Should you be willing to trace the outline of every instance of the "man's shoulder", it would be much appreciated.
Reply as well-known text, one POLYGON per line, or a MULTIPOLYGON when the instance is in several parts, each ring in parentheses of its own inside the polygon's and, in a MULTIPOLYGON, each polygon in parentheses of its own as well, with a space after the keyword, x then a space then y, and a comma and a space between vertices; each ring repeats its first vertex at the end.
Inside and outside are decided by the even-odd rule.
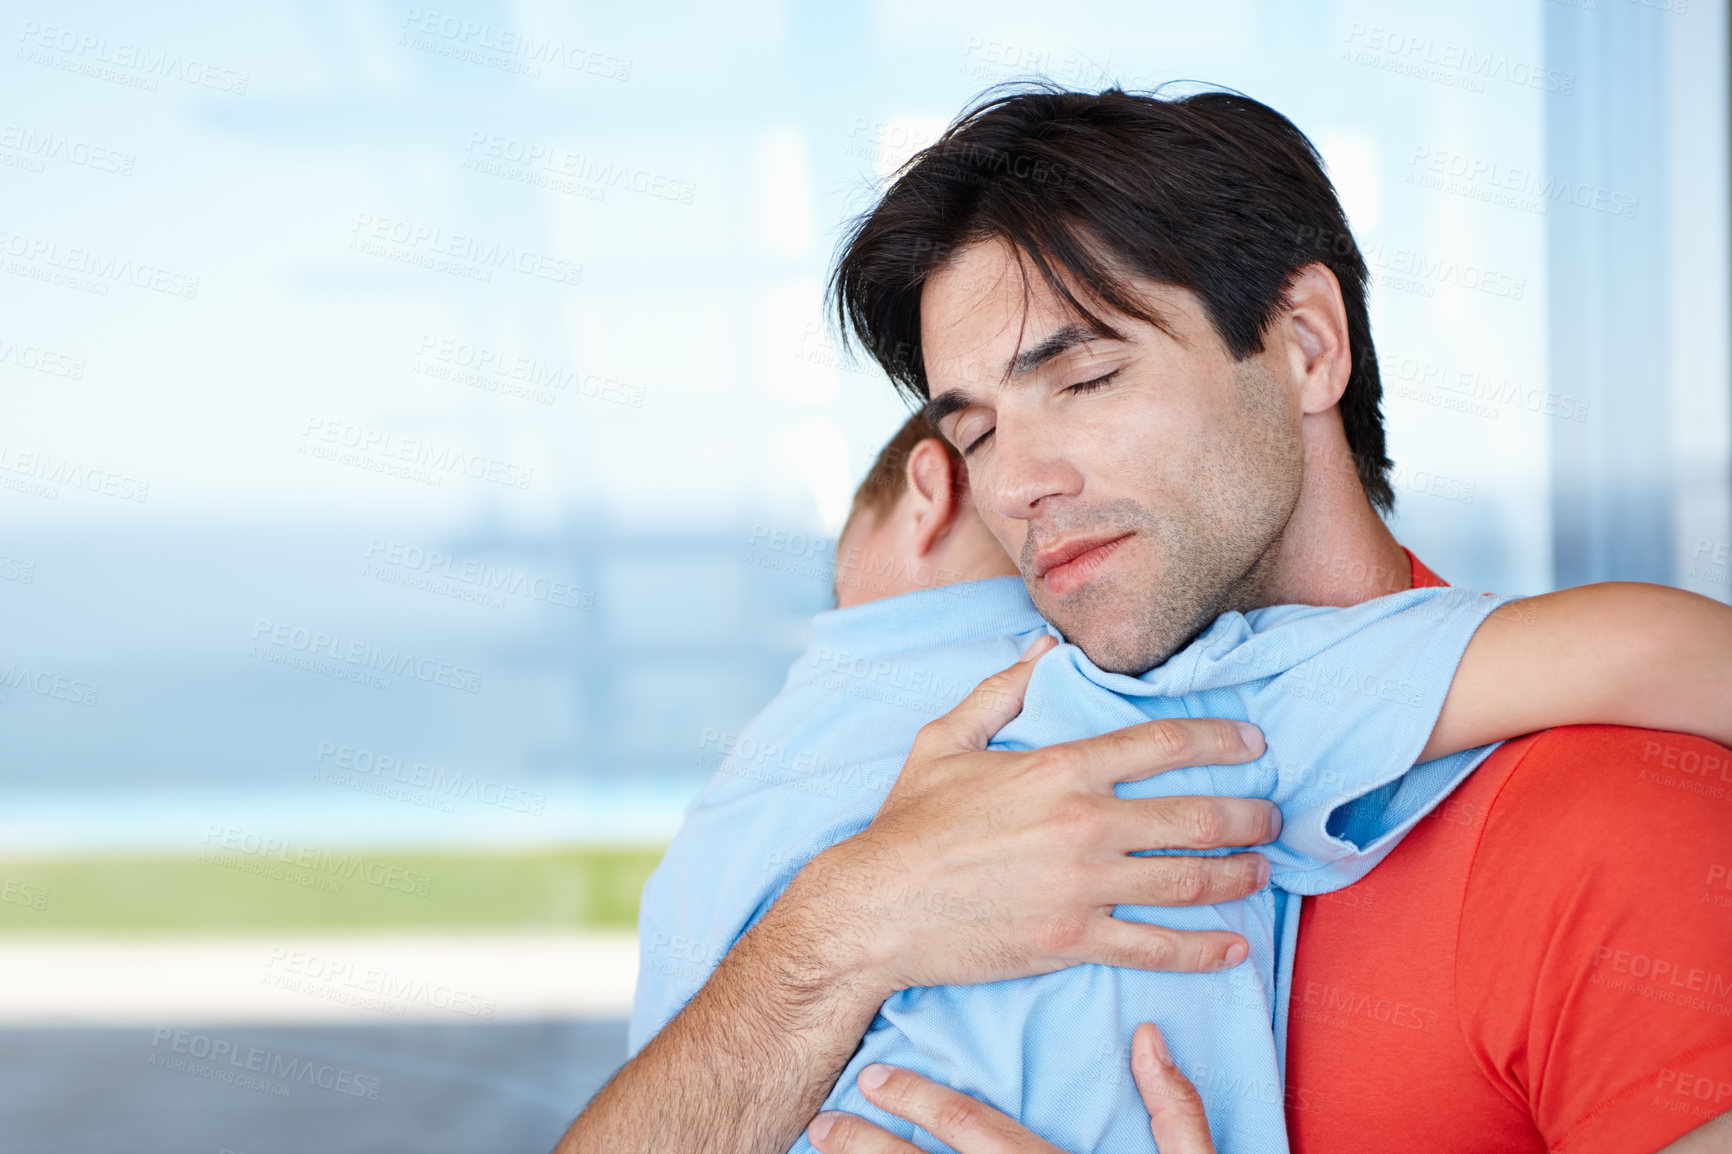
POLYGON ((1534 772, 1588 764, 1645 768, 1710 778, 1732 787, 1732 751, 1706 738, 1676 732, 1611 725, 1575 725, 1546 730, 1506 742, 1487 759, 1480 771, 1534 772))
POLYGON ((1465 802, 1478 803, 1486 821, 1485 838, 1568 856, 1601 854, 1624 840, 1620 831, 1643 830, 1646 839, 1691 829, 1696 837, 1732 826, 1732 751, 1708 739, 1680 733, 1623 726, 1565 726, 1506 743, 1482 765, 1463 791, 1465 802))

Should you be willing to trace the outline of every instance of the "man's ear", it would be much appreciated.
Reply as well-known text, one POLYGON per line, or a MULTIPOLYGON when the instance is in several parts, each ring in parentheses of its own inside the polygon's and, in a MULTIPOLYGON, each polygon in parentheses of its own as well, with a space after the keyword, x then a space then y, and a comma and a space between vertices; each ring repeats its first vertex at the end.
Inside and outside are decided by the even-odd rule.
POLYGON ((1298 270, 1289 286, 1279 328, 1279 337, 1284 343, 1302 414, 1321 413, 1337 404, 1345 390, 1353 366, 1344 301, 1335 275, 1326 266, 1315 262, 1298 270))
POLYGON ((918 442, 909 452, 906 464, 907 497, 912 501, 914 544, 918 556, 927 554, 955 522, 961 501, 966 498, 957 469, 948 449, 936 438, 928 437, 918 442))

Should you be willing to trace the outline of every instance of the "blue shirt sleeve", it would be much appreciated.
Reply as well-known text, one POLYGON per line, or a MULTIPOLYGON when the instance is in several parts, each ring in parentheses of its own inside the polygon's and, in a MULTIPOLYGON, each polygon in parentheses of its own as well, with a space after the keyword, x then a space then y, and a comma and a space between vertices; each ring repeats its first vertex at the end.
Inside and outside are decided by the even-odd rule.
MULTIPOLYGON (((1247 622, 1282 670, 1246 683, 1241 690, 1250 719, 1266 731, 1277 776, 1271 797, 1282 807, 1284 829, 1271 857, 1273 882, 1294 893, 1315 894, 1350 884, 1362 877, 1494 747, 1468 750, 1416 764, 1433 730, 1468 643, 1488 614, 1510 600, 1449 588, 1412 590, 1344 609, 1320 611, 1287 607, 1253 612, 1247 622)), ((1224 660, 1242 665, 1260 646, 1254 643, 1226 652, 1224 660)))

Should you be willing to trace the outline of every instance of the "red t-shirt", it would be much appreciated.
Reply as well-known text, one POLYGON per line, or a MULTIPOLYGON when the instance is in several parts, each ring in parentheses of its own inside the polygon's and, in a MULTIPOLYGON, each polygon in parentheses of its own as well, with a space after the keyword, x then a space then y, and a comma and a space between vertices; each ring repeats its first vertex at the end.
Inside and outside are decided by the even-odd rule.
MULTIPOLYGON (((1359 884, 1303 903, 1289 1023, 1288 1120, 1294 1154, 1466 1152, 1650 1154, 1732 1108, 1732 752, 1707 740, 1641 729, 1579 725, 1506 742, 1359 884)), ((1444 584, 1414 559, 1415 586, 1444 584)), ((1732 1151, 1732 1118, 1726 1118, 1724 1148, 1732 1151)))

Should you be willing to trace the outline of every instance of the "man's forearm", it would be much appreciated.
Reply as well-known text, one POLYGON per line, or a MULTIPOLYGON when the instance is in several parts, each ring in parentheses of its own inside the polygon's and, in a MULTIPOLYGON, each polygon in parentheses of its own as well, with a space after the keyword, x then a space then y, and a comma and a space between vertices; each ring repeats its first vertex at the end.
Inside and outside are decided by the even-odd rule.
POLYGON ((1265 885, 1268 865, 1256 855, 1141 859, 1128 856, 1146 849, 1208 849, 1266 844, 1279 834, 1279 810, 1262 798, 1117 799, 1112 786, 1185 766, 1243 763, 1263 753, 1262 737, 1245 724, 1204 718, 1154 721, 1081 741, 1030 751, 988 751, 987 742, 1020 711, 1034 659, 1051 647, 1043 640, 1015 666, 987 680, 946 716, 927 725, 869 828, 817 854, 757 926, 739 940, 687 1007, 605 1086, 563 1139, 557 1153, 633 1151, 782 1154, 820 1107, 887 996, 903 988, 1010 980, 1084 963, 1206 973, 1241 962, 1249 949, 1242 937, 1227 931, 1180 932, 1110 917, 1115 905, 1200 905, 1241 898, 1265 885))
POLYGON ((866 988, 849 961, 837 951, 843 937, 815 931, 806 910, 785 898, 732 949, 693 1000, 608 1083, 573 1125, 556 1152, 726 1152, 730 1154, 782 1154, 821 1106, 881 1005, 886 992, 866 988))

